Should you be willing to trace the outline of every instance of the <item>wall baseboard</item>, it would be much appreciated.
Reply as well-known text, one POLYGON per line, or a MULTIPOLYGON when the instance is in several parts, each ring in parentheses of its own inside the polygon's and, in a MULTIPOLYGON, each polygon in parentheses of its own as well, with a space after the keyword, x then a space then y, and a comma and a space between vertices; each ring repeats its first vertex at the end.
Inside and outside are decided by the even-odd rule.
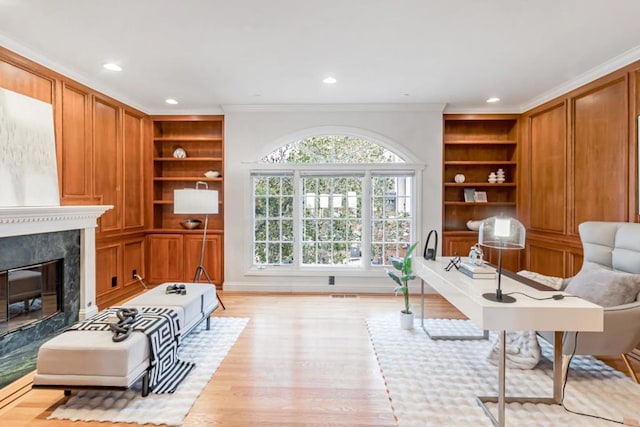
MULTIPOLYGON (((297 282, 293 283, 245 282, 225 282, 223 285, 223 291, 242 292, 262 292, 285 293, 324 293, 328 294, 339 293, 362 294, 388 294, 393 295, 394 283, 378 284, 374 283, 366 284, 346 284, 340 285, 338 277, 335 285, 320 285, 316 283, 307 283, 297 282)), ((409 293, 419 295, 421 290, 417 281, 409 293)), ((425 286, 425 293, 435 293, 430 287, 425 286)))

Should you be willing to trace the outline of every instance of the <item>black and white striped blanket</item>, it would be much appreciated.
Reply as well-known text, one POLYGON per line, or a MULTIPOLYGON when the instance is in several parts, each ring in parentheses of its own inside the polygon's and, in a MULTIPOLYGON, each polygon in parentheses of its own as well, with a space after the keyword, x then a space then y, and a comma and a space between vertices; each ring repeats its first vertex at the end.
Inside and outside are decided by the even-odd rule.
MULTIPOLYGON (((135 319, 130 325, 133 330, 145 333, 149 342, 150 354, 149 378, 150 390, 155 393, 173 393, 181 382, 195 366, 195 363, 184 361, 178 358, 178 349, 180 337, 180 327, 177 313, 171 309, 159 307, 143 307, 138 309, 138 314, 135 319)), ((91 318, 71 326, 68 330, 91 331, 111 331, 110 325, 119 322, 116 314, 120 309, 116 307, 106 309, 91 318)))

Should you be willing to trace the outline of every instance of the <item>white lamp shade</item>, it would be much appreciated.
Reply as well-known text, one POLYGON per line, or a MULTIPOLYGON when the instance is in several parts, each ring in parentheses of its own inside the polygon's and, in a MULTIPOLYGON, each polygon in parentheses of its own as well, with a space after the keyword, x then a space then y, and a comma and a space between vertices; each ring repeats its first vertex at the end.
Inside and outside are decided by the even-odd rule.
POLYGON ((478 242, 481 245, 494 248, 507 249, 523 249, 525 246, 525 241, 526 231, 524 226, 517 219, 504 216, 497 216, 483 220, 480 227, 478 242))
POLYGON ((174 214, 218 214, 219 210, 218 201, 218 190, 194 189, 187 188, 185 189, 178 189, 174 190, 174 214))

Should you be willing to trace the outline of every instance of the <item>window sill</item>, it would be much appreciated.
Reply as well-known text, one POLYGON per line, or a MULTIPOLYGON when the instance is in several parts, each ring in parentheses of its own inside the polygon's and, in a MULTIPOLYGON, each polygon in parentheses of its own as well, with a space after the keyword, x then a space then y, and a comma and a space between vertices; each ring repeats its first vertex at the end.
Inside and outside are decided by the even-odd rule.
POLYGON ((330 267, 312 267, 296 268, 292 266, 270 266, 262 268, 253 266, 245 272, 245 276, 294 276, 317 277, 324 277, 328 275, 332 275, 346 277, 380 277, 381 274, 385 274, 385 267, 372 267, 366 270, 361 268, 340 267, 336 266, 330 267))

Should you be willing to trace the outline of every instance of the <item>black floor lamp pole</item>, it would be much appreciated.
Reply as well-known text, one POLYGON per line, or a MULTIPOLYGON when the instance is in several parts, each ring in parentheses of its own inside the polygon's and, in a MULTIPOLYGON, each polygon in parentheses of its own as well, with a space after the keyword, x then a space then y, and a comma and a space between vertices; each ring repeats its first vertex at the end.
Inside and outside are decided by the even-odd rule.
MULTIPOLYGON (((205 219, 203 237, 199 264, 196 269, 193 280, 193 282, 199 283, 203 273, 209 284, 213 284, 211 279, 205 268, 204 263, 204 258, 206 243, 206 239, 208 224, 208 214, 205 214, 205 219)), ((223 310, 227 310, 223 303, 217 292, 216 293, 217 298, 223 309, 223 310)))

